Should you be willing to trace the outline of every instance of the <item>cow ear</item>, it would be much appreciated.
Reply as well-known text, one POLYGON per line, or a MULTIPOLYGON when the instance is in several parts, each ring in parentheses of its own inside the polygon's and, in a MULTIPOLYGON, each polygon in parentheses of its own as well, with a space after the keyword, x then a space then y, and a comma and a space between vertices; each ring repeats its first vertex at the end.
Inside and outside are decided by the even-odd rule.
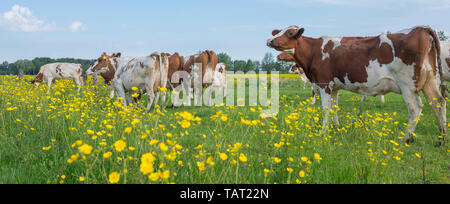
POLYGON ((304 28, 301 28, 297 33, 295 36, 296 39, 300 38, 304 32, 304 28))
POLYGON ((121 57, 121 53, 119 51, 116 55, 117 58, 120 58, 121 57))
POLYGON ((272 32, 272 36, 274 36, 281 32, 281 30, 273 30, 272 32))

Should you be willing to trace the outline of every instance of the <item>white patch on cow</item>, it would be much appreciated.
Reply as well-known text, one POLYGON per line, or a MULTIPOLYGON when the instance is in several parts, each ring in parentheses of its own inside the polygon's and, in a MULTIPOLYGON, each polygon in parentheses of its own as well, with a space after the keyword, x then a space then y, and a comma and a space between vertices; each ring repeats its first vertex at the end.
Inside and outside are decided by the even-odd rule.
POLYGON ((450 81, 450 68, 448 64, 447 63, 446 59, 450 60, 450 42, 441 42, 441 60, 443 72, 443 77, 446 81, 450 81))
POLYGON ((379 48, 380 47, 381 47, 383 43, 385 43, 389 45, 392 49, 393 56, 395 56, 395 51, 393 43, 388 37, 386 33, 384 33, 379 36, 380 40, 379 48))
POLYGON ((295 55, 295 48, 293 48, 291 49, 284 50, 282 51, 288 54, 295 55))
POLYGON ((383 95, 389 92, 401 93, 401 87, 405 86, 414 88, 415 86, 411 79, 413 78, 414 74, 414 68, 415 64, 410 65, 406 65, 400 58, 395 57, 393 61, 389 64, 385 64, 381 65, 377 60, 371 60, 366 68, 367 76, 368 74, 367 82, 361 83, 357 82, 353 83, 349 80, 348 75, 344 77, 344 83, 337 78, 334 79, 333 84, 336 88, 343 89, 364 95, 374 96, 375 95, 383 95))
POLYGON ((342 37, 324 36, 321 37, 321 38, 323 41, 321 48, 322 56, 322 60, 325 60, 326 58, 330 58, 330 57, 329 53, 324 53, 324 49, 326 45, 329 41, 332 41, 334 45, 332 49, 333 50, 334 50, 341 45, 341 43, 342 37))
POLYGON ((293 29, 297 29, 298 31, 299 27, 297 26, 289 26, 289 27, 284 29, 281 31, 276 35, 271 38, 270 37, 270 41, 271 41, 276 38, 280 37, 288 30, 293 29))

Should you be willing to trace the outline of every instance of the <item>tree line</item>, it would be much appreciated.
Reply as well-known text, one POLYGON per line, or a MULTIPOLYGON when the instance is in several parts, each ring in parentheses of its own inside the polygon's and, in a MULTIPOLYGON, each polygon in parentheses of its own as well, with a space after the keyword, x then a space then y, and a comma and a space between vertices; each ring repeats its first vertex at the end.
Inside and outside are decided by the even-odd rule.
POLYGON ((64 58, 54 59, 46 57, 41 57, 37 58, 32 59, 34 60, 20 59, 13 63, 9 63, 6 61, 0 64, 0 74, 3 75, 18 75, 19 71, 22 70, 25 75, 36 75, 39 71, 41 66, 45 65, 46 64, 58 62, 71 63, 77 63, 82 65, 84 69, 87 69, 93 62, 93 60, 78 59, 68 58, 64 58))
MULTIPOLYGON (((258 72, 260 71, 264 71, 268 72, 273 71, 278 71, 281 73, 288 73, 293 63, 288 63, 281 61, 277 60, 275 56, 271 53, 266 53, 261 61, 253 60, 232 60, 228 54, 224 53, 218 53, 218 61, 227 64, 227 71, 235 71, 233 72, 241 71, 245 73, 252 71, 258 72)), ((58 62, 70 63, 74 63, 81 64, 84 70, 88 69, 92 65, 94 60, 81 59, 65 58, 54 59, 47 57, 39 57, 31 60, 23 59, 18 60, 13 63, 9 63, 6 61, 0 64, 0 75, 18 75, 21 69, 25 75, 36 75, 39 73, 40 67, 46 64, 58 62)))

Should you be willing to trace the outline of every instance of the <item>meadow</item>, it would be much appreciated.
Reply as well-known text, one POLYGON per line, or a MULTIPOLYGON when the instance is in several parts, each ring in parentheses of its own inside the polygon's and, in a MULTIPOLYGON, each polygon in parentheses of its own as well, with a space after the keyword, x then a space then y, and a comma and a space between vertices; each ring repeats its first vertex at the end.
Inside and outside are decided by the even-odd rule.
POLYGON ((28 82, 33 78, 28 75, 24 81, 11 76, 0 76, 0 183, 53 183, 57 184, 100 183, 198 184, 202 183, 249 184, 263 184, 372 183, 379 184, 402 183, 450 183, 450 149, 447 143, 441 147, 434 146, 438 136, 438 129, 430 107, 426 104, 416 131, 415 142, 407 146, 403 141, 404 131, 408 121, 408 112, 401 95, 387 94, 385 104, 380 103, 379 97, 368 97, 368 101, 360 102, 360 96, 349 92, 341 91, 339 95, 339 108, 338 113, 341 125, 337 127, 330 126, 327 134, 320 134, 323 114, 320 104, 311 105, 311 88, 303 89, 297 75, 282 75, 280 87, 280 111, 277 117, 263 119, 259 113, 264 107, 237 106, 189 107, 155 109, 145 114, 145 100, 124 108, 122 104, 110 99, 108 89, 101 79, 97 95, 90 79, 80 93, 75 92, 77 88, 72 81, 59 81, 53 85, 50 93, 46 94, 47 86, 42 84, 37 90, 28 82))

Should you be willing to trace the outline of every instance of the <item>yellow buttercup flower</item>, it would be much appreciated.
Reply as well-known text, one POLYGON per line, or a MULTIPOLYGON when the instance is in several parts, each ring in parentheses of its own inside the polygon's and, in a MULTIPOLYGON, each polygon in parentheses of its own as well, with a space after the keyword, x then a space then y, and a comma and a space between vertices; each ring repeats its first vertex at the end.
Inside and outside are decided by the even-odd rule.
POLYGON ((114 147, 117 152, 120 152, 124 150, 126 146, 126 142, 123 141, 123 140, 119 140, 114 143, 114 147))
POLYGON ((91 154, 93 147, 87 144, 85 144, 81 146, 77 149, 84 154, 88 155, 91 154))
POLYGON ((109 174, 109 182, 112 184, 118 183, 120 179, 120 174, 117 172, 111 172, 113 173, 109 174))
POLYGON ((224 161, 228 159, 228 155, 224 153, 219 153, 219 155, 220 159, 224 161))

